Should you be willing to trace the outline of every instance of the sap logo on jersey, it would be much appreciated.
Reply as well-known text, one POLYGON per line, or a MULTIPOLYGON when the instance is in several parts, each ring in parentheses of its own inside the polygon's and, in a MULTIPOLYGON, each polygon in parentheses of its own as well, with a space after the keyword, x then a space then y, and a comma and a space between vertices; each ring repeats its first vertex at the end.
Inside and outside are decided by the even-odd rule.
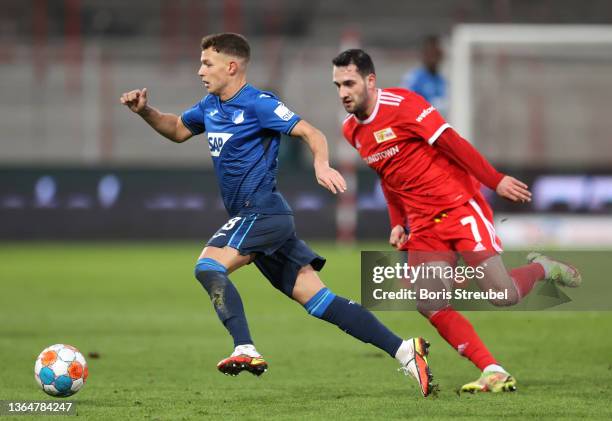
POLYGON ((390 127, 377 131, 373 133, 376 141, 378 142, 376 143, 382 143, 386 141, 394 139, 397 137, 396 135, 390 127))
POLYGON ((232 137, 233 133, 217 133, 210 132, 208 135, 208 141, 212 157, 218 157, 225 143, 232 137))
POLYGON ((289 121, 294 115, 294 112, 290 111, 282 102, 279 102, 279 104, 274 111, 275 114, 280 118, 285 121, 289 121))

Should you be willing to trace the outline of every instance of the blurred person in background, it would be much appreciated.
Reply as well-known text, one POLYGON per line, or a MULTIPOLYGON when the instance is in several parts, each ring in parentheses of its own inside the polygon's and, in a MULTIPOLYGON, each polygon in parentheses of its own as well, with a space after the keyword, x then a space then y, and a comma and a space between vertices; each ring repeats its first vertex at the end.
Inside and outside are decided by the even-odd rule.
POLYGON ((434 34, 424 37, 421 47, 421 65, 405 73, 402 78, 401 86, 407 89, 417 93, 423 97, 438 110, 438 112, 444 116, 448 116, 448 107, 447 82, 440 72, 440 66, 444 57, 444 53, 441 46, 439 36, 434 34))

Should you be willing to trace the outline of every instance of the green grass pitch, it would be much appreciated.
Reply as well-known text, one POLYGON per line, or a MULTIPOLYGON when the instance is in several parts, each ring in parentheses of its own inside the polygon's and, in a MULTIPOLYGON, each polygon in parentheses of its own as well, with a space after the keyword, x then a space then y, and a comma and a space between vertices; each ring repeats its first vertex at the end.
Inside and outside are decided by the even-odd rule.
MULTIPOLYGON (((455 389, 478 376, 477 370, 448 346, 422 316, 409 312, 378 312, 379 318, 404 337, 423 335, 432 343, 430 363, 441 392, 437 398, 421 398, 415 382, 397 372, 397 363, 372 346, 358 342, 334 327, 307 315, 301 307, 278 292, 251 266, 231 276, 241 292, 256 345, 270 363, 270 370, 259 379, 245 372, 236 378, 221 375, 214 365, 233 350, 230 338, 217 319, 208 298, 192 274, 201 243, 83 243, 5 243, 0 245, 0 400, 51 400, 37 387, 32 374, 35 358, 44 347, 58 342, 76 345, 83 353, 98 352, 100 359, 88 358, 90 373, 88 384, 73 398, 80 419, 151 419, 155 420, 220 419, 454 419, 553 419, 612 418, 612 312, 473 312, 468 315, 496 357, 517 377, 519 390, 513 394, 457 396, 455 389)), ((322 278, 337 294, 359 299, 359 248, 339 248, 329 244, 311 244, 329 260, 322 278)))

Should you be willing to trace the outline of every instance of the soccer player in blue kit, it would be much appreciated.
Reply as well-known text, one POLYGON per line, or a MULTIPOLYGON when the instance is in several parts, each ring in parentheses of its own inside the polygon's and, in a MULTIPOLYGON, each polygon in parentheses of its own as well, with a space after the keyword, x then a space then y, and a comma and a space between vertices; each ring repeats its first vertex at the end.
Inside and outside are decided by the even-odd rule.
POLYGON ((323 134, 284 105, 274 94, 262 91, 248 84, 246 79, 250 50, 247 40, 239 34, 223 33, 203 37, 201 44, 201 64, 198 74, 209 94, 180 116, 161 112, 147 104, 147 89, 129 91, 121 96, 121 103, 140 116, 161 135, 177 143, 183 142, 196 135, 206 133, 220 190, 229 219, 209 240, 196 263, 195 276, 208 293, 219 318, 234 340, 235 351, 216 365, 223 374, 236 375, 245 370, 259 376, 267 370, 268 365, 255 347, 250 334, 240 295, 228 277, 232 272, 253 261, 264 276, 281 292, 303 305, 309 314, 336 325, 345 332, 366 343, 371 343, 399 361, 400 369, 417 380, 424 396, 430 394, 432 377, 426 360, 429 344, 421 337, 403 340, 378 321, 374 315, 357 303, 336 295, 326 287, 317 274, 324 266, 326 260, 314 252, 296 236, 292 210, 276 187, 277 157, 281 133, 304 138, 313 155, 315 172, 318 183, 335 194, 346 190, 345 179, 329 165, 327 142, 323 134))

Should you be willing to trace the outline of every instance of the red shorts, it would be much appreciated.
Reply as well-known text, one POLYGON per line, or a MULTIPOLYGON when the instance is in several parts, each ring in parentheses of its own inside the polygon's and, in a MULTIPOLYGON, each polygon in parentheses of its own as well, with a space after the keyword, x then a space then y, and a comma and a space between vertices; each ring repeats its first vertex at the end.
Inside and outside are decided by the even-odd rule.
POLYGON ((479 191, 475 196, 463 205, 446 211, 435 217, 433 225, 415 232, 411 232, 407 241, 401 248, 409 251, 409 261, 411 265, 438 260, 446 261, 455 266, 457 259, 457 251, 468 265, 475 266, 493 255, 500 254, 502 250, 501 240, 497 237, 493 224, 493 211, 479 191))

